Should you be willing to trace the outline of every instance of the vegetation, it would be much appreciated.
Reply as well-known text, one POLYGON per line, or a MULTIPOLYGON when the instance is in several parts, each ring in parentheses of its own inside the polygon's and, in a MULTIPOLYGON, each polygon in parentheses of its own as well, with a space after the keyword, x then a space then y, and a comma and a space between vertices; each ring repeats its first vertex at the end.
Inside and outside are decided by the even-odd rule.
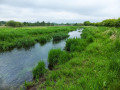
POLYGON ((102 26, 115 27, 120 27, 120 18, 116 19, 108 19, 101 21, 103 22, 92 23, 89 21, 85 21, 84 24, 86 26, 102 26))
POLYGON ((49 53, 49 55, 48 60, 50 64, 54 65, 54 67, 52 70, 48 70, 45 74, 44 76, 45 78, 44 82, 39 81, 40 84, 37 84, 35 87, 39 90, 39 89, 54 90, 79 90, 119 90, 120 86, 120 36, 119 38, 120 32, 120 28, 116 28, 112 27, 111 28, 107 27, 94 27, 91 26, 87 27, 83 27, 84 29, 82 35, 82 39, 75 38, 71 39, 69 39, 66 41, 66 45, 65 49, 70 52, 61 51, 60 49, 52 50, 49 53))
POLYGON ((91 24, 91 22, 89 21, 85 21, 84 24, 86 26, 90 26, 91 24))
POLYGON ((48 58, 49 66, 53 67, 54 66, 60 61, 58 59, 62 53, 61 49, 52 49, 49 51, 48 58))
POLYGON ((23 26, 24 25, 20 22, 18 22, 11 20, 12 21, 8 21, 6 24, 6 26, 19 27, 23 26))
POLYGON ((58 41, 66 38, 70 36, 66 33, 55 33, 57 34, 53 35, 53 41, 58 41))
POLYGON ((32 74, 33 72, 33 76, 35 79, 39 79, 40 77, 40 76, 44 75, 45 71, 46 73, 45 65, 43 61, 38 62, 38 65, 33 69, 32 74))
POLYGON ((56 37, 54 36, 59 34, 63 36, 59 38, 62 39, 68 36, 69 35, 67 35, 69 31, 77 30, 75 29, 78 27, 74 26, 58 26, 56 27, 15 27, 17 28, 9 27, 1 27, 0 30, 0 51, 4 51, 13 49, 15 47, 20 48, 25 47, 23 48, 30 47, 36 43, 37 42, 41 42, 39 43, 43 44, 49 41, 54 37, 54 38, 56 37))

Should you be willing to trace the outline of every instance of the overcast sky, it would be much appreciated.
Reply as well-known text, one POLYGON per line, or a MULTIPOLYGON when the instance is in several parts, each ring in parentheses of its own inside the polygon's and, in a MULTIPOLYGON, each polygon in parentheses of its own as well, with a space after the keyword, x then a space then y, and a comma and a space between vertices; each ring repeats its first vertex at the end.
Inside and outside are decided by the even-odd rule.
POLYGON ((82 22, 88 20, 92 22, 98 22, 108 18, 116 18, 120 17, 120 0, 0 0, 0 21, 16 20, 17 21, 26 21, 30 22, 41 21, 62 23, 71 22, 69 23, 82 22))

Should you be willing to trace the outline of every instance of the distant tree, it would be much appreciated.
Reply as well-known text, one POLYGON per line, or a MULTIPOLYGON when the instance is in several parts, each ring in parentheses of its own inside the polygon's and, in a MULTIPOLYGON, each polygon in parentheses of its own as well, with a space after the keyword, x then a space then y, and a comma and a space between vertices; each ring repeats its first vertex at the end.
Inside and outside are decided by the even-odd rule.
POLYGON ((120 19, 119 17, 116 21, 116 27, 120 27, 120 19))
POLYGON ((85 21, 84 24, 86 26, 90 26, 91 24, 91 22, 89 21, 85 21))
POLYGON ((2 25, 1 21, 0 23, 0 27, 2 25))
POLYGON ((7 22, 6 25, 6 26, 19 27, 23 26, 24 25, 20 22, 18 22, 11 20, 7 22))
POLYGON ((78 26, 78 23, 74 23, 76 24, 73 24, 73 26, 78 26))
POLYGON ((41 26, 45 26, 45 22, 43 20, 41 23, 41 26))
POLYGON ((46 26, 50 26, 51 24, 52 23, 48 22, 47 21, 46 26))
POLYGON ((108 27, 116 26, 116 24, 117 20, 115 19, 105 19, 107 20, 103 20, 102 23, 103 26, 110 26, 108 27))

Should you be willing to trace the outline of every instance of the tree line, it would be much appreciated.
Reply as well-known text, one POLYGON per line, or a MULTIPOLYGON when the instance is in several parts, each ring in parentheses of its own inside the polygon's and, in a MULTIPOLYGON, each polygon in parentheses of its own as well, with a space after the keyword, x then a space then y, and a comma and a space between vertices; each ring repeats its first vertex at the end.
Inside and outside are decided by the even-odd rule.
POLYGON ((120 18, 116 19, 108 19, 101 21, 103 22, 91 23, 90 21, 86 21, 83 23, 60 23, 62 24, 54 23, 46 22, 44 21, 40 22, 38 21, 33 23, 29 22, 19 22, 11 20, 7 22, 3 21, 0 21, 0 27, 2 25, 15 27, 30 26, 101 26, 116 27, 120 27, 120 18))
POLYGON ((44 21, 40 22, 38 21, 33 23, 29 22, 19 22, 11 20, 6 22, 4 21, 0 21, 0 26, 7 26, 16 27, 29 26, 83 26, 83 23, 59 23, 61 24, 55 23, 46 22, 44 21))
POLYGON ((108 19, 101 21, 103 22, 92 23, 89 21, 85 21, 83 24, 86 26, 102 26, 115 27, 120 27, 120 18, 116 19, 108 19))
POLYGON ((61 24, 55 23, 46 22, 44 21, 40 22, 38 21, 33 23, 29 22, 19 22, 11 20, 7 22, 4 21, 0 21, 0 27, 2 25, 3 26, 7 26, 16 27, 29 26, 83 26, 83 24, 81 23, 59 23, 61 24))

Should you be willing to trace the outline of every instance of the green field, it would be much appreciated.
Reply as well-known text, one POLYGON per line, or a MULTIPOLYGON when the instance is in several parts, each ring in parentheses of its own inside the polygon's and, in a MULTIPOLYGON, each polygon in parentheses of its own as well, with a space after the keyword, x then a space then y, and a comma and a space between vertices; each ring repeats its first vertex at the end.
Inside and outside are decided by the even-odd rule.
POLYGON ((0 27, 0 51, 5 51, 10 50, 16 47, 16 48, 20 48, 25 47, 23 48, 28 48, 32 46, 36 43, 38 42, 42 44, 44 44, 53 38, 54 40, 58 40, 68 37, 68 32, 76 29, 78 27, 71 26, 67 27, 69 26, 57 26, 55 27, 19 27, 15 28, 9 27, 0 27))
POLYGON ((39 63, 37 67, 33 70, 33 74, 36 78, 37 79, 32 82, 25 82, 25 86, 28 88, 34 88, 46 90, 119 90, 120 88, 120 28, 110 27, 96 27, 90 26, 86 27, 82 27, 84 28, 81 39, 68 39, 66 42, 65 52, 60 50, 61 49, 51 50, 48 55, 48 60, 52 66, 52 70, 45 70, 43 62, 39 62, 39 63), (42 72, 36 72, 40 70, 42 72), (41 75, 39 79, 39 76, 36 75, 41 75), (42 65, 43 67, 38 66, 42 65))

